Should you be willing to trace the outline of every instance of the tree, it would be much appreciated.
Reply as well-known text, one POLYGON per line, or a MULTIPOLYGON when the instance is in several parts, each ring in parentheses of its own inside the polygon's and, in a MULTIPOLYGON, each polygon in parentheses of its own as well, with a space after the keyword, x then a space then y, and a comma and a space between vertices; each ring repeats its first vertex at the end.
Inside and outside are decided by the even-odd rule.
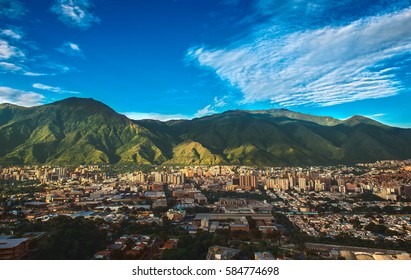
POLYGON ((94 253, 105 248, 106 244, 106 233, 98 228, 97 224, 90 220, 87 220, 81 217, 74 219, 63 216, 59 216, 48 221, 45 225, 45 229, 51 234, 40 246, 38 254, 34 255, 36 259, 43 259, 64 260, 75 259, 79 260, 92 258, 94 253))

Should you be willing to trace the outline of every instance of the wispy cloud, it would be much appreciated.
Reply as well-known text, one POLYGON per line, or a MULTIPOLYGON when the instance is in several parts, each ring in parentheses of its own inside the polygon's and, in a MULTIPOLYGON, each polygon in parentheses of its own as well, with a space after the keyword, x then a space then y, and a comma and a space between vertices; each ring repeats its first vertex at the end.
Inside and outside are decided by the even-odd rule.
POLYGON ((9 59, 13 57, 23 57, 25 56, 23 52, 18 48, 11 45, 5 40, 0 39, 0 58, 1 60, 5 60, 9 59))
POLYGON ((0 18, 4 17, 12 19, 17 19, 23 16, 26 12, 26 10, 22 2, 17 0, 0 0, 0 18))
POLYGON ((43 68, 49 70, 47 71, 52 71, 54 72, 50 75, 62 74, 70 72, 76 71, 76 68, 71 66, 64 65, 57 62, 46 62, 41 65, 43 68))
POLYGON ((100 19, 91 11, 94 5, 93 5, 91 0, 56 0, 51 9, 65 25, 72 27, 83 29, 88 29, 94 24, 100 22, 100 19))
POLYGON ((227 105, 226 101, 229 97, 227 94, 226 96, 220 97, 216 96, 213 100, 213 103, 208 105, 203 108, 198 110, 194 116, 195 117, 200 117, 208 115, 217 113, 217 111, 218 109, 223 107, 227 105))
POLYGON ((73 69, 67 66, 62 65, 58 64, 45 64, 39 63, 36 68, 41 68, 39 72, 34 69, 30 69, 33 67, 27 67, 24 63, 16 63, 12 62, 0 61, 0 73, 10 73, 33 77, 46 76, 54 76, 58 74, 63 74, 72 71, 73 69))
POLYGON ((123 114, 129 118, 135 120, 150 119, 164 121, 172 120, 187 119, 191 119, 188 116, 180 114, 169 114, 149 113, 129 112, 124 112, 120 114, 123 114))
POLYGON ((19 40, 23 37, 23 33, 19 29, 15 28, 6 28, 8 29, 3 29, 0 34, 4 36, 6 36, 10 38, 15 40, 19 40))
POLYGON ((18 40, 22 39, 22 35, 18 29, 13 29, 9 28, 7 29, 0 30, 0 34, 4 39, 0 39, 0 70, 2 73, 7 72, 16 73, 20 73, 24 71, 24 67, 20 65, 22 61, 24 61, 26 56, 24 52, 17 47, 12 45, 9 41, 18 40))
POLYGON ((364 17, 389 13, 410 7, 410 0, 384 0, 378 1, 366 0, 364 1, 352 0, 253 0, 254 12, 250 16, 253 20, 264 17, 272 23, 271 27, 281 26, 282 29, 298 31, 303 27, 315 28, 322 27, 326 25, 343 25, 347 22, 351 22, 364 17))
POLYGON ((29 91, 25 91, 8 87, 0 86, 0 103, 9 103, 18 105, 23 106, 34 106, 42 104, 42 103, 45 98, 46 97, 38 93, 29 91))
POLYGON ((34 77, 43 76, 53 75, 55 74, 43 73, 28 71, 24 71, 21 73, 25 76, 30 76, 34 77))
POLYGON ((203 108, 199 110, 198 110, 194 116, 195 117, 201 117, 212 114, 216 113, 216 112, 213 108, 212 110, 212 105, 208 105, 203 108))
POLYGON ((9 73, 20 74, 26 76, 40 76, 55 75, 53 74, 47 73, 35 72, 28 70, 27 67, 18 63, 16 63, 1 61, 0 64, 0 73, 9 73))
POLYGON ((4 62, 0 62, 0 68, 8 72, 17 72, 22 70, 22 67, 13 63, 4 62))
MULTIPOLYGON (((26 48, 29 47, 35 52, 39 52, 34 42, 19 41, 23 35, 19 28, 11 28, 0 30, 0 69, 1 73, 10 73, 28 76, 54 76, 54 75, 67 73, 75 70, 75 68, 52 61, 47 55, 30 55, 26 48)), ((82 51, 76 43, 67 42, 59 50, 68 54, 82 56, 82 51), (62 49, 65 45, 66 49, 62 49)))
POLYGON ((39 83, 34 83, 32 86, 37 89, 48 91, 61 94, 78 94, 80 93, 76 91, 66 90, 59 87, 52 86, 46 85, 39 83))
POLYGON ((215 98, 214 96, 214 107, 223 107, 227 104, 226 101, 228 98, 228 96, 224 96, 220 98, 216 96, 215 98))
POLYGON ((371 118, 376 118, 386 116, 386 114, 384 113, 376 113, 378 114, 369 115, 365 116, 371 118))
POLYGON ((65 42, 61 47, 57 48, 58 51, 65 54, 72 56, 78 56, 83 57, 83 52, 78 45, 78 44, 71 42, 65 42))
MULTIPOLYGON (((274 23, 270 26, 261 27, 246 39, 235 42, 225 48, 213 49, 202 47, 191 48, 186 55, 200 66, 212 69, 221 78, 242 91, 243 97, 242 103, 251 103, 261 101, 268 101, 284 106, 310 105, 327 106, 371 98, 380 98, 395 95, 402 89, 401 82, 394 73, 399 69, 387 66, 387 60, 411 53, 411 7, 400 11, 372 17, 368 17, 343 25, 325 27, 282 34, 274 23)), ((200 112, 205 112, 212 107, 205 108, 200 112)))

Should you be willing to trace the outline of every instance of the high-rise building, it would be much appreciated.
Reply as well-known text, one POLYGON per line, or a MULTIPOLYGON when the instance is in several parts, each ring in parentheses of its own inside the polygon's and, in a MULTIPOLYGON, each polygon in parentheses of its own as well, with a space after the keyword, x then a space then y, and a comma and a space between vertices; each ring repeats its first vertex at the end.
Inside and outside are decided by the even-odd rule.
POLYGON ((158 183, 163 182, 163 176, 160 172, 156 172, 154 176, 154 182, 158 183))
POLYGON ((240 187, 244 186, 248 187, 257 188, 258 184, 257 176, 253 175, 240 175, 239 180, 239 185, 240 187))
POLYGON ((324 190, 324 184, 322 184, 320 180, 319 181, 318 179, 314 181, 314 184, 315 188, 314 188, 316 192, 319 192, 324 190))
POLYGON ((298 180, 298 185, 300 189, 305 189, 306 187, 306 178, 302 177, 301 176, 298 180))

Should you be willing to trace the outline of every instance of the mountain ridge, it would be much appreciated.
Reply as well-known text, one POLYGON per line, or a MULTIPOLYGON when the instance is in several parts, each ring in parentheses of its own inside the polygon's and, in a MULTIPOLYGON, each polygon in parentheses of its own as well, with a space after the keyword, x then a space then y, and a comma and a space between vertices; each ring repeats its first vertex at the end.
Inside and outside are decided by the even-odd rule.
POLYGON ((284 109, 254 110, 234 110, 190 120, 172 120, 164 122, 155 120, 132 120, 116 112, 106 104, 90 98, 85 99, 74 97, 44 105, 32 107, 11 106, 0 104, 0 165, 21 164, 81 164, 85 163, 136 164, 208 164, 269 165, 321 165, 366 162, 384 159, 405 159, 411 157, 411 129, 391 127, 363 116, 354 116, 345 120, 304 114, 284 109))

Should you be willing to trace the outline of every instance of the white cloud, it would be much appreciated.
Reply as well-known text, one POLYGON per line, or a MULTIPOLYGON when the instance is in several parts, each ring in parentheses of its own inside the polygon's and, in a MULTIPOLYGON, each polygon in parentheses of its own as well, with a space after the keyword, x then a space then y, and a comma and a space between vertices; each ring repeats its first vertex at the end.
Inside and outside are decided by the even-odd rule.
POLYGON ((32 86, 37 89, 54 92, 54 93, 65 94, 79 94, 79 92, 75 91, 66 90, 59 87, 57 87, 46 85, 39 83, 34 83, 32 86))
POLYGON ((3 29, 1 32, 1 34, 15 40, 20 40, 23 36, 20 30, 14 29, 9 28, 7 29, 3 29))
POLYGON ((386 116, 386 114, 384 113, 378 113, 376 114, 375 114, 367 116, 366 117, 372 118, 376 118, 386 116))
MULTIPOLYGON (((36 77, 41 76, 53 76, 59 73, 50 73, 34 72, 28 69, 26 66, 14 63, 6 62, 0 62, 0 73, 3 72, 18 74, 20 74, 26 76, 36 77)), ((61 71, 62 74, 65 71, 61 71)))
POLYGON ((60 74, 62 74, 74 71, 77 69, 74 67, 68 66, 53 62, 49 62, 42 65, 44 68, 53 70, 55 72, 51 75, 60 74))
POLYGON ((65 54, 73 56, 83 56, 83 53, 79 46, 77 44, 70 42, 65 42, 61 47, 57 48, 58 51, 65 54))
POLYGON ((100 22, 100 19, 92 13, 93 3, 89 0, 56 0, 54 4, 51 8, 51 11, 58 15, 59 20, 69 27, 74 27, 82 29, 87 29, 91 27, 95 23, 100 22))
POLYGON ((169 114, 149 113, 129 112, 120 113, 125 115, 129 118, 135 120, 150 119, 162 121, 174 120, 185 119, 189 119, 190 117, 180 114, 169 114))
POLYGON ((22 66, 14 63, 4 62, 0 62, 0 70, 4 70, 1 72, 5 72, 12 73, 21 74, 25 76, 38 76, 55 75, 53 74, 41 73, 29 71, 25 66, 22 66))
POLYGON ((216 112, 213 108, 212 110, 212 105, 208 105, 203 108, 199 110, 198 110, 194 116, 195 117, 201 117, 212 114, 216 113, 216 112))
POLYGON ((20 18, 22 16, 26 13, 26 10, 22 2, 17 0, 0 0, 0 18, 3 17, 14 19, 20 18))
POLYGON ((284 106, 292 106, 308 104, 312 105, 327 106, 364 99, 385 97, 397 94, 402 87, 400 82, 394 74, 397 69, 386 66, 385 61, 411 52, 411 7, 397 12, 363 19, 341 26, 329 26, 312 30, 300 31, 279 36, 277 26, 262 27, 249 38, 235 43, 225 48, 217 49, 208 49, 201 47, 190 49, 187 54, 188 58, 197 62, 200 66, 212 69, 222 79, 227 81, 233 86, 240 89, 243 94, 243 103, 251 103, 261 101, 268 101, 284 106))
POLYGON ((10 103, 22 106, 34 106, 42 104, 42 103, 45 98, 43 95, 34 92, 28 91, 24 91, 8 87, 6 87, 0 86, 0 103, 10 103))
POLYGON ((69 47, 74 51, 81 51, 78 45, 73 43, 69 43, 69 47))
POLYGON ((13 57, 23 57, 25 56, 23 52, 16 47, 9 45, 9 43, 7 41, 0 39, 0 59, 5 60, 9 59, 13 57))
POLYGON ((22 67, 19 66, 15 64, 6 62, 0 62, 0 68, 4 69, 4 70, 12 72, 16 72, 22 70, 22 67))
MULTIPOLYGON (((62 74, 76 70, 75 68, 50 61, 50 59, 46 56, 37 56, 33 57, 27 56, 22 50, 17 47, 12 45, 9 41, 0 38, 0 69, 1 73, 7 72, 27 76, 53 76, 58 74, 62 74)), ((80 53, 78 54, 82 56, 81 50, 77 44, 71 43, 68 46, 72 52, 80 53)), ((1 35, 1 29, 0 32, 1 35)))
POLYGON ((201 117, 217 113, 218 108, 221 108, 227 105, 226 101, 229 97, 227 94, 226 96, 220 97, 214 97, 213 102, 213 103, 208 105, 203 108, 198 110, 195 114, 194 117, 201 117))
POLYGON ((226 98, 227 100, 228 96, 224 96, 220 98, 216 96, 215 98, 214 96, 214 107, 223 107, 227 104, 226 102, 226 98))
POLYGON ((352 0, 340 0, 336 3, 328 0, 293 0, 289 1, 267 0, 258 0, 254 2, 257 12, 266 15, 271 15, 280 13, 284 13, 284 17, 290 16, 291 12, 302 14, 317 14, 329 9, 329 6, 333 6, 335 8, 341 5, 347 5, 352 4, 352 0))
POLYGON ((26 71, 22 73, 24 74, 22 75, 29 76, 35 76, 33 77, 42 76, 53 75, 55 74, 40 73, 28 71, 26 71))

